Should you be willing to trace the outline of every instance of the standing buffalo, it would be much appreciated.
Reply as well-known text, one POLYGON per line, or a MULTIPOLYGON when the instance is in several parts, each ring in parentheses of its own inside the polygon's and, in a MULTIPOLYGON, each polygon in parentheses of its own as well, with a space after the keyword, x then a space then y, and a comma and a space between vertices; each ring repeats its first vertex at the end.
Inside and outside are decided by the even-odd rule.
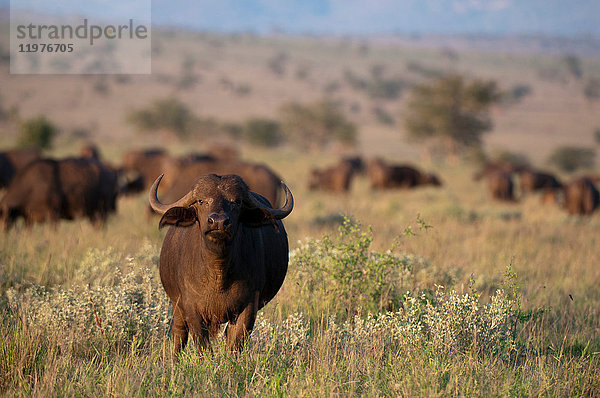
POLYGON ((46 159, 40 159, 31 163, 17 174, 10 185, 5 195, 0 202, 0 219, 4 222, 5 229, 9 229, 17 218, 21 216, 25 219, 26 224, 46 222, 55 222, 60 219, 72 219, 80 217, 87 217, 93 222, 103 222, 109 213, 114 212, 116 208, 116 198, 118 191, 116 174, 94 159, 74 158, 60 160, 46 159))
POLYGON ((382 160, 377 158, 370 160, 368 168, 368 172, 371 188, 376 189, 399 188, 411 188, 422 185, 427 185, 442 186, 440 179, 435 175, 430 173, 424 173, 410 166, 402 165, 388 165, 382 160))
POLYGON ((562 189, 562 185, 558 179, 554 176, 550 174, 531 170, 523 170, 519 173, 521 190, 523 193, 530 192, 540 190, 544 190, 548 189, 555 190, 562 189))
POLYGON ((170 168, 166 168, 167 172, 172 172, 175 176, 170 187, 165 195, 164 200, 173 201, 180 197, 191 189, 195 183, 198 176, 211 173, 220 174, 235 174, 240 176, 253 192, 258 193, 267 198, 272 205, 277 205, 279 201, 279 191, 281 178, 265 165, 239 161, 235 161, 207 160, 181 162, 177 165, 172 164, 170 168))
POLYGON ((524 164, 520 164, 509 161, 498 161, 494 162, 489 162, 483 165, 481 169, 473 175, 473 181, 479 181, 484 177, 488 177, 493 174, 499 171, 506 173, 510 175, 526 170, 526 166, 524 164))
POLYGON ((156 196, 162 175, 154 182, 149 194, 149 200, 153 210, 162 215, 159 226, 171 225, 165 237, 161 251, 159 268, 162 284, 172 303, 174 318, 172 332, 175 353, 179 352, 186 346, 189 332, 197 346, 204 348, 209 346, 210 340, 216 336, 223 324, 228 323, 225 331, 228 348, 238 351, 253 328, 257 311, 273 298, 283 283, 288 268, 288 238, 281 219, 290 214, 293 208, 293 197, 288 188, 283 184, 286 195, 286 202, 281 209, 273 209, 264 197, 251 191, 239 176, 210 174, 200 177, 190 191, 174 203, 167 205, 161 203, 156 196))
POLYGON ((40 158, 40 153, 37 149, 29 148, 25 148, 23 149, 16 149, 0 152, 0 188, 7 187, 17 173, 31 162, 40 158))
POLYGON ((322 170, 317 169, 313 169, 310 171, 309 184, 309 190, 325 190, 340 193, 349 192, 351 180, 354 173, 354 171, 352 164, 346 161, 341 161, 340 163, 322 170))
POLYGON ((582 177, 568 183, 565 189, 565 207, 568 213, 572 215, 576 214, 583 215, 589 215, 595 211, 598 207, 600 202, 600 197, 599 192, 594 185, 592 181, 588 178, 582 177))
POLYGON ((123 155, 121 169, 126 173, 135 174, 135 179, 137 179, 137 185, 142 186, 144 191, 149 188, 154 180, 162 173, 164 173, 169 164, 172 160, 165 150, 161 149, 151 149, 147 150, 133 150, 128 152, 123 155))
POLYGON ((488 174, 488 186, 490 194, 492 198, 504 201, 514 201, 515 199, 514 195, 513 182, 510 174, 504 171, 500 170, 496 170, 488 174))

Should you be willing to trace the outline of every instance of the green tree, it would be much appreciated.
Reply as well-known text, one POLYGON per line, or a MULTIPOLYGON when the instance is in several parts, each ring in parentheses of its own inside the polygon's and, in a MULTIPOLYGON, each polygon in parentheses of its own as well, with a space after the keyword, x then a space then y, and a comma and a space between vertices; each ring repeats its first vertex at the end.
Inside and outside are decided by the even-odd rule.
POLYGON ((19 131, 18 145, 22 147, 35 147, 43 149, 51 148, 53 140, 57 133, 56 127, 43 116, 40 116, 24 120, 20 122, 19 131))
POLYGON ((283 131, 287 134, 290 140, 303 148, 310 149, 322 148, 333 142, 338 142, 348 146, 352 146, 356 143, 357 133, 356 125, 347 119, 345 115, 341 112, 335 104, 329 101, 322 101, 305 105, 295 103, 290 103, 283 106, 280 110, 283 131))
POLYGON ((449 75, 424 84, 417 85, 411 91, 407 107, 407 115, 405 119, 405 125, 410 138, 419 141, 436 140, 442 142, 448 156, 455 158, 464 147, 479 147, 481 143, 481 135, 492 128, 492 122, 489 113, 490 106, 499 101, 501 97, 495 81, 485 81, 477 79, 468 82, 461 75, 449 75))

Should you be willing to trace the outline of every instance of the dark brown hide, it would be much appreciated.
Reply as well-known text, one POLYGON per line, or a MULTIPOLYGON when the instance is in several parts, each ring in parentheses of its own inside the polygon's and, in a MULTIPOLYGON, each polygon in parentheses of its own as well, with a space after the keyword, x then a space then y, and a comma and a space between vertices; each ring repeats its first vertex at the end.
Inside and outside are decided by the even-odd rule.
POLYGON ((354 173, 352 165, 348 162, 341 161, 340 163, 322 170, 316 169, 310 170, 309 183, 308 185, 310 190, 322 190, 340 193, 344 193, 349 191, 352 177, 354 173))
POLYGON ((23 149, 16 149, 0 152, 0 188, 7 187, 17 173, 31 162, 40 158, 40 152, 36 149, 27 148, 23 149))
POLYGON ((599 192, 590 179, 583 177, 585 178, 579 178, 567 184, 565 191, 565 206, 568 213, 572 215, 578 214, 581 215, 590 215, 598 208, 600 200, 599 192))
POLYGON ((405 188, 411 188, 423 185, 428 185, 441 186, 442 184, 439 178, 433 174, 424 173, 411 166, 403 165, 392 165, 386 164, 382 159, 372 159, 369 163, 368 172, 371 188, 376 189, 405 188))
MULTIPOLYGON (((137 181, 136 185, 142 185, 144 191, 148 189, 154 181, 159 175, 168 171, 170 164, 173 160, 164 149, 151 149, 147 150, 133 150, 123 154, 121 167, 124 173, 134 174, 130 181, 137 181)), ((171 184, 168 179, 163 182, 163 189, 165 189, 171 184)), ((170 171, 169 175, 174 175, 170 171)))
POLYGON ((491 197, 498 200, 507 201, 514 201, 515 199, 514 195, 513 182, 510 174, 500 170, 497 170, 488 174, 488 186, 491 197))
POLYGON ((548 173, 539 172, 531 170, 524 170, 519 173, 521 191, 524 193, 529 192, 545 189, 558 189, 562 188, 562 185, 556 177, 548 173))
POLYGON ((519 165, 506 161, 500 161, 496 162, 490 162, 485 164, 480 171, 476 172, 473 176, 473 181, 478 181, 485 177, 489 177, 490 175, 495 173, 499 171, 511 175, 525 170, 524 166, 519 165))
POLYGON ((265 165, 239 161, 235 162, 216 160, 205 160, 183 163, 181 163, 171 171, 177 176, 164 196, 164 201, 170 202, 176 200, 188 192, 195 183, 198 177, 205 174, 213 173, 221 175, 230 174, 239 175, 250 188, 251 191, 261 194, 268 199, 271 204, 275 206, 279 203, 279 191, 281 178, 265 165))
POLYGON ((21 216, 25 219, 26 224, 37 223, 62 219, 73 219, 79 217, 87 217, 93 222, 103 222, 108 214, 116 210, 117 183, 116 174, 94 159, 71 158, 62 160, 40 159, 31 163, 17 174, 0 203, 0 213, 6 229, 10 228, 16 219, 21 216))
POLYGON ((176 354, 185 347, 189 333, 200 348, 209 347, 211 338, 215 337, 221 326, 226 323, 226 339, 230 350, 239 350, 252 330, 257 311, 272 299, 281 287, 287 271, 288 261, 288 240, 283 224, 279 219, 290 213, 293 207, 293 198, 286 186, 286 204, 282 210, 272 210, 267 200, 260 195, 249 191, 248 187, 239 176, 231 175, 220 176, 212 174, 200 177, 189 192, 175 204, 163 205, 156 200, 156 192, 160 179, 156 181, 150 192, 150 202, 155 211, 163 214, 159 226, 171 225, 165 237, 160 256, 160 273, 162 284, 173 305, 174 318, 172 332, 176 354))

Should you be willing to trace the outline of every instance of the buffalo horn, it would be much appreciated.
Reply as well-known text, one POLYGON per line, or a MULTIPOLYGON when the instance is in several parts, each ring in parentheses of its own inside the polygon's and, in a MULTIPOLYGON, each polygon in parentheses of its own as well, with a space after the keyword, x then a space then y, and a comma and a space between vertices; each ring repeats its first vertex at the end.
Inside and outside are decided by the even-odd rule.
POLYGON ((164 176, 162 173, 155 181, 150 189, 149 194, 149 201, 151 206, 154 211, 160 214, 164 214, 166 211, 172 207, 184 207, 188 206, 194 202, 193 191, 188 192, 186 195, 177 201, 171 204, 162 204, 158 199, 157 194, 158 186, 160 182, 164 176))
MULTIPOLYGON (((291 192, 285 183, 281 182, 283 188, 286 194, 286 200, 284 206, 279 209, 273 209, 265 208, 265 210, 269 212, 273 217, 275 219, 282 219, 289 215, 293 208, 294 204, 294 200, 291 192)), ((263 207, 261 206, 257 204, 258 207, 263 207)))

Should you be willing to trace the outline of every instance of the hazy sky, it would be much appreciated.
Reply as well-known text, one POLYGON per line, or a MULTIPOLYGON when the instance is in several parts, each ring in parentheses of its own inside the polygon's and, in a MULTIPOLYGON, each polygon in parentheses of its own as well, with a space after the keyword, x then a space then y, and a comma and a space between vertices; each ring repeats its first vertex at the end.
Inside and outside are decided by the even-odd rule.
MULTIPOLYGON (((158 25, 184 26, 197 29, 227 31, 246 31, 269 32, 276 28, 290 33, 316 33, 359 34, 396 32, 405 33, 482 33, 495 34, 518 33, 541 33, 553 35, 591 35, 600 37, 600 0, 255 0, 152 0, 152 21, 158 25)), ((12 0, 13 7, 34 4, 35 11, 44 12, 73 9, 80 14, 87 11, 111 18, 123 18, 128 2, 138 6, 148 4, 151 0, 64 0, 58 1, 36 0, 12 0)), ((7 4, 7 0, 0 0, 0 4, 7 4)))

